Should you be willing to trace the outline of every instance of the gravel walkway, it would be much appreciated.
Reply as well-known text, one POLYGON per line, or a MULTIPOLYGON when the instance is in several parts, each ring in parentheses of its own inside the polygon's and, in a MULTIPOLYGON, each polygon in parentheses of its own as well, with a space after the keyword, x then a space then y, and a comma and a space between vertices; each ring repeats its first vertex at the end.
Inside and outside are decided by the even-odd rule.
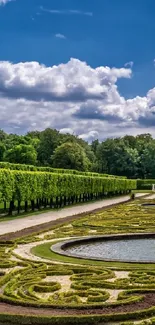
MULTIPOLYGON (((39 214, 40 215, 33 215, 17 219, 0 222, 0 235, 2 235, 10 233, 19 231, 23 229, 28 228, 50 222, 58 219, 62 219, 69 216, 78 215, 87 212, 93 211, 103 207, 107 207, 114 204, 121 203, 125 202, 129 200, 130 196, 122 196, 124 197, 119 197, 110 199, 106 199, 99 201, 96 202, 83 204, 62 209, 55 211, 51 211, 39 214)), ((135 195, 137 196, 135 197, 140 197, 145 195, 148 193, 140 193, 135 195)))
POLYGON ((151 195, 146 197, 146 198, 144 199, 149 200, 155 199, 155 194, 151 194, 151 195))

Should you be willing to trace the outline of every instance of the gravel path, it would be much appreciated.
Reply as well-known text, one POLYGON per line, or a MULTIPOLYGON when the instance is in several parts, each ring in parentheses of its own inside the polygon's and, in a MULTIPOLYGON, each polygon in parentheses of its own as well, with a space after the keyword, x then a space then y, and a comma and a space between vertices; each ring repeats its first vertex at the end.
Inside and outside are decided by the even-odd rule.
MULTIPOLYGON (((18 219, 11 220, 0 222, 0 235, 2 235, 10 233, 19 231, 23 229, 28 228, 50 222, 58 219, 62 219, 69 216, 78 215, 83 213, 92 211, 103 207, 107 207, 114 204, 121 203, 125 202, 129 200, 130 196, 122 196, 124 197, 119 197, 110 199, 106 199, 88 204, 88 203, 76 206, 69 207, 64 209, 56 210, 58 211, 53 211, 42 213, 38 215, 33 215, 25 217, 18 219)), ((140 193, 135 195, 137 196, 135 197, 140 197, 145 195, 148 193, 140 193)))
POLYGON ((155 194, 151 194, 151 195, 145 198, 146 200, 151 199, 149 200, 155 199, 155 194))

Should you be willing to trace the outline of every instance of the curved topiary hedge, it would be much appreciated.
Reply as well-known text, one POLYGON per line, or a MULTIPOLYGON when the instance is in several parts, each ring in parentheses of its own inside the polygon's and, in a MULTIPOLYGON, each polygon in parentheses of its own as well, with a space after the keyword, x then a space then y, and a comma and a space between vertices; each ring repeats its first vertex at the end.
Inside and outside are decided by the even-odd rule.
MULTIPOLYGON (((37 260, 33 255, 32 260, 21 256, 19 240, 16 241, 0 242, 0 324, 9 324, 13 325, 18 324, 24 325, 33 324, 54 324, 60 325, 83 324, 95 324, 115 322, 121 322, 122 325, 133 325, 136 320, 147 318, 151 318, 147 324, 155 324, 155 304, 155 274, 154 265, 119 263, 108 263, 92 264, 86 265, 84 260, 83 266, 74 261, 69 261, 55 260, 53 256, 48 262, 46 252, 41 244, 41 255, 45 260, 37 260), (133 319, 133 323, 128 322, 133 319), (4 268, 2 264, 6 264, 4 268)), ((58 225, 53 230, 57 240, 69 235, 66 230, 74 232, 74 228, 80 228, 89 230, 102 228, 102 232, 106 232, 109 226, 109 232, 119 233, 120 229, 124 232, 128 231, 131 232, 133 226, 137 232, 146 232, 154 227, 154 215, 148 207, 144 209, 142 205, 143 200, 141 199, 136 202, 130 202, 124 205, 119 205, 108 210, 87 216, 66 224, 58 225)), ((30 258, 29 252, 30 247, 25 248, 25 255, 30 258)), ((46 243, 50 247, 56 240, 46 243)), ((39 242, 43 241, 42 235, 39 242)), ((30 236, 29 240, 35 239, 30 236)), ((137 322, 141 325, 145 323, 137 322)))

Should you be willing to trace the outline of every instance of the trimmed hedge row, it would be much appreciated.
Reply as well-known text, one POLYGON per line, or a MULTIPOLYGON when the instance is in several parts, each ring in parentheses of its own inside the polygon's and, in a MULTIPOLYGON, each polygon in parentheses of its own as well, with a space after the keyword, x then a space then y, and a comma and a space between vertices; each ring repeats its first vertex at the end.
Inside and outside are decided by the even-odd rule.
POLYGON ((61 289, 61 285, 57 282, 42 282, 41 284, 37 284, 33 285, 31 289, 33 290, 31 291, 40 292, 45 292, 43 293, 47 292, 46 293, 50 292, 50 293, 58 290, 61 289))
MULTIPOLYGON (((29 315, 31 316, 23 315, 0 314, 0 320, 1 324, 5 324, 24 325, 32 324, 37 325, 73 325, 77 324, 86 325, 96 325, 102 322, 123 321, 133 320, 137 319, 137 320, 142 318, 143 317, 151 317, 155 315, 155 307, 153 307, 146 310, 138 311, 127 313, 112 314, 100 315, 96 315, 76 316, 78 315, 70 316, 37 316, 29 315)), ((153 319, 153 325, 154 323, 155 319, 153 319)))
POLYGON ((76 175, 50 173, 40 172, 29 172, 4 170, 0 170, 0 201, 17 200, 28 200, 40 198, 49 198, 59 196, 68 196, 84 194, 99 193, 115 192, 126 191, 136 189, 137 185, 136 180, 124 179, 119 179, 111 178, 109 179, 101 177, 92 177, 76 175))
POLYGON ((148 190, 151 190, 152 188, 152 184, 155 184, 155 179, 138 179, 137 182, 137 189, 142 190, 146 190, 144 189, 148 190))
POLYGON ((28 208, 26 203, 30 200, 33 211, 37 206, 38 210, 41 205, 53 207, 53 199, 55 199, 55 208, 61 207, 66 205, 66 197, 70 203, 92 200, 92 199, 101 197, 105 194, 109 193, 113 195, 120 193, 121 194, 137 188, 136 180, 113 178, 94 177, 77 175, 52 173, 46 172, 16 171, 1 169, 0 172, 0 202, 10 202, 10 214, 14 209, 14 201, 18 202, 18 213, 20 210, 20 206, 21 202, 25 202, 25 212, 28 208))
POLYGON ((71 174, 96 177, 121 178, 125 179, 128 177, 123 176, 119 176, 106 174, 102 174, 91 172, 81 172, 76 170, 55 168, 49 167, 39 167, 31 165, 19 164, 15 164, 7 162, 0 162, 0 169, 20 170, 23 171, 33 171, 48 172, 64 174, 71 174))

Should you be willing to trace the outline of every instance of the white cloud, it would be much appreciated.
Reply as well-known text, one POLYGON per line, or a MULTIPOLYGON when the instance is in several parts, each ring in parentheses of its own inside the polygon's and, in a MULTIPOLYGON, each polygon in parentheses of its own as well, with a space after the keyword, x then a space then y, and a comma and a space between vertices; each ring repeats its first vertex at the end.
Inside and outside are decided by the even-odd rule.
POLYGON ((80 134, 79 137, 86 141, 91 142, 94 140, 98 139, 99 137, 99 132, 97 131, 89 131, 89 132, 85 134, 84 132, 84 134, 80 134))
POLYGON ((114 97, 119 100, 119 96, 115 84, 118 78, 130 78, 132 70, 123 68, 119 69, 106 67, 101 67, 94 69, 77 59, 71 59, 68 63, 57 65, 59 66, 47 67, 36 62, 30 62, 14 64, 6 61, 0 61, 0 91, 3 96, 15 98, 23 98, 36 101, 42 100, 49 101, 69 101, 76 102, 85 101, 89 99, 98 99, 102 100, 106 97, 114 97))
POLYGON ((79 10, 72 10, 70 9, 66 10, 50 9, 45 8, 42 6, 41 5, 40 9, 45 12, 52 14, 63 15, 83 15, 92 17, 93 15, 93 13, 92 12, 88 12, 79 10))
POLYGON ((128 67, 132 68, 134 64, 134 62, 132 61, 130 61, 124 64, 125 67, 128 67))
POLYGON ((93 68, 77 59, 72 59, 65 64, 60 64, 56 66, 48 67, 41 65, 37 62, 28 62, 15 64, 4 61, 0 61, 0 128, 4 128, 6 131, 23 133, 29 130, 36 129, 40 130, 48 127, 57 128, 63 133, 71 132, 78 135, 82 138, 90 141, 98 137, 102 139, 108 136, 116 136, 129 133, 134 134, 146 131, 155 134, 155 88, 149 90, 145 97, 138 96, 131 99, 126 99, 120 95, 117 86, 117 80, 120 78, 131 78, 132 74, 132 70, 128 68, 112 68, 105 66, 93 68))
POLYGON ((16 0, 0 0, 0 7, 1 5, 5 5, 9 2, 14 1, 16 0))
POLYGON ((64 34, 58 33, 54 35, 56 36, 54 37, 62 39, 66 39, 66 36, 64 34))
POLYGON ((70 133, 68 134, 73 134, 74 133, 72 129, 70 128, 65 128, 58 130, 61 132, 59 133, 65 134, 70 133))

